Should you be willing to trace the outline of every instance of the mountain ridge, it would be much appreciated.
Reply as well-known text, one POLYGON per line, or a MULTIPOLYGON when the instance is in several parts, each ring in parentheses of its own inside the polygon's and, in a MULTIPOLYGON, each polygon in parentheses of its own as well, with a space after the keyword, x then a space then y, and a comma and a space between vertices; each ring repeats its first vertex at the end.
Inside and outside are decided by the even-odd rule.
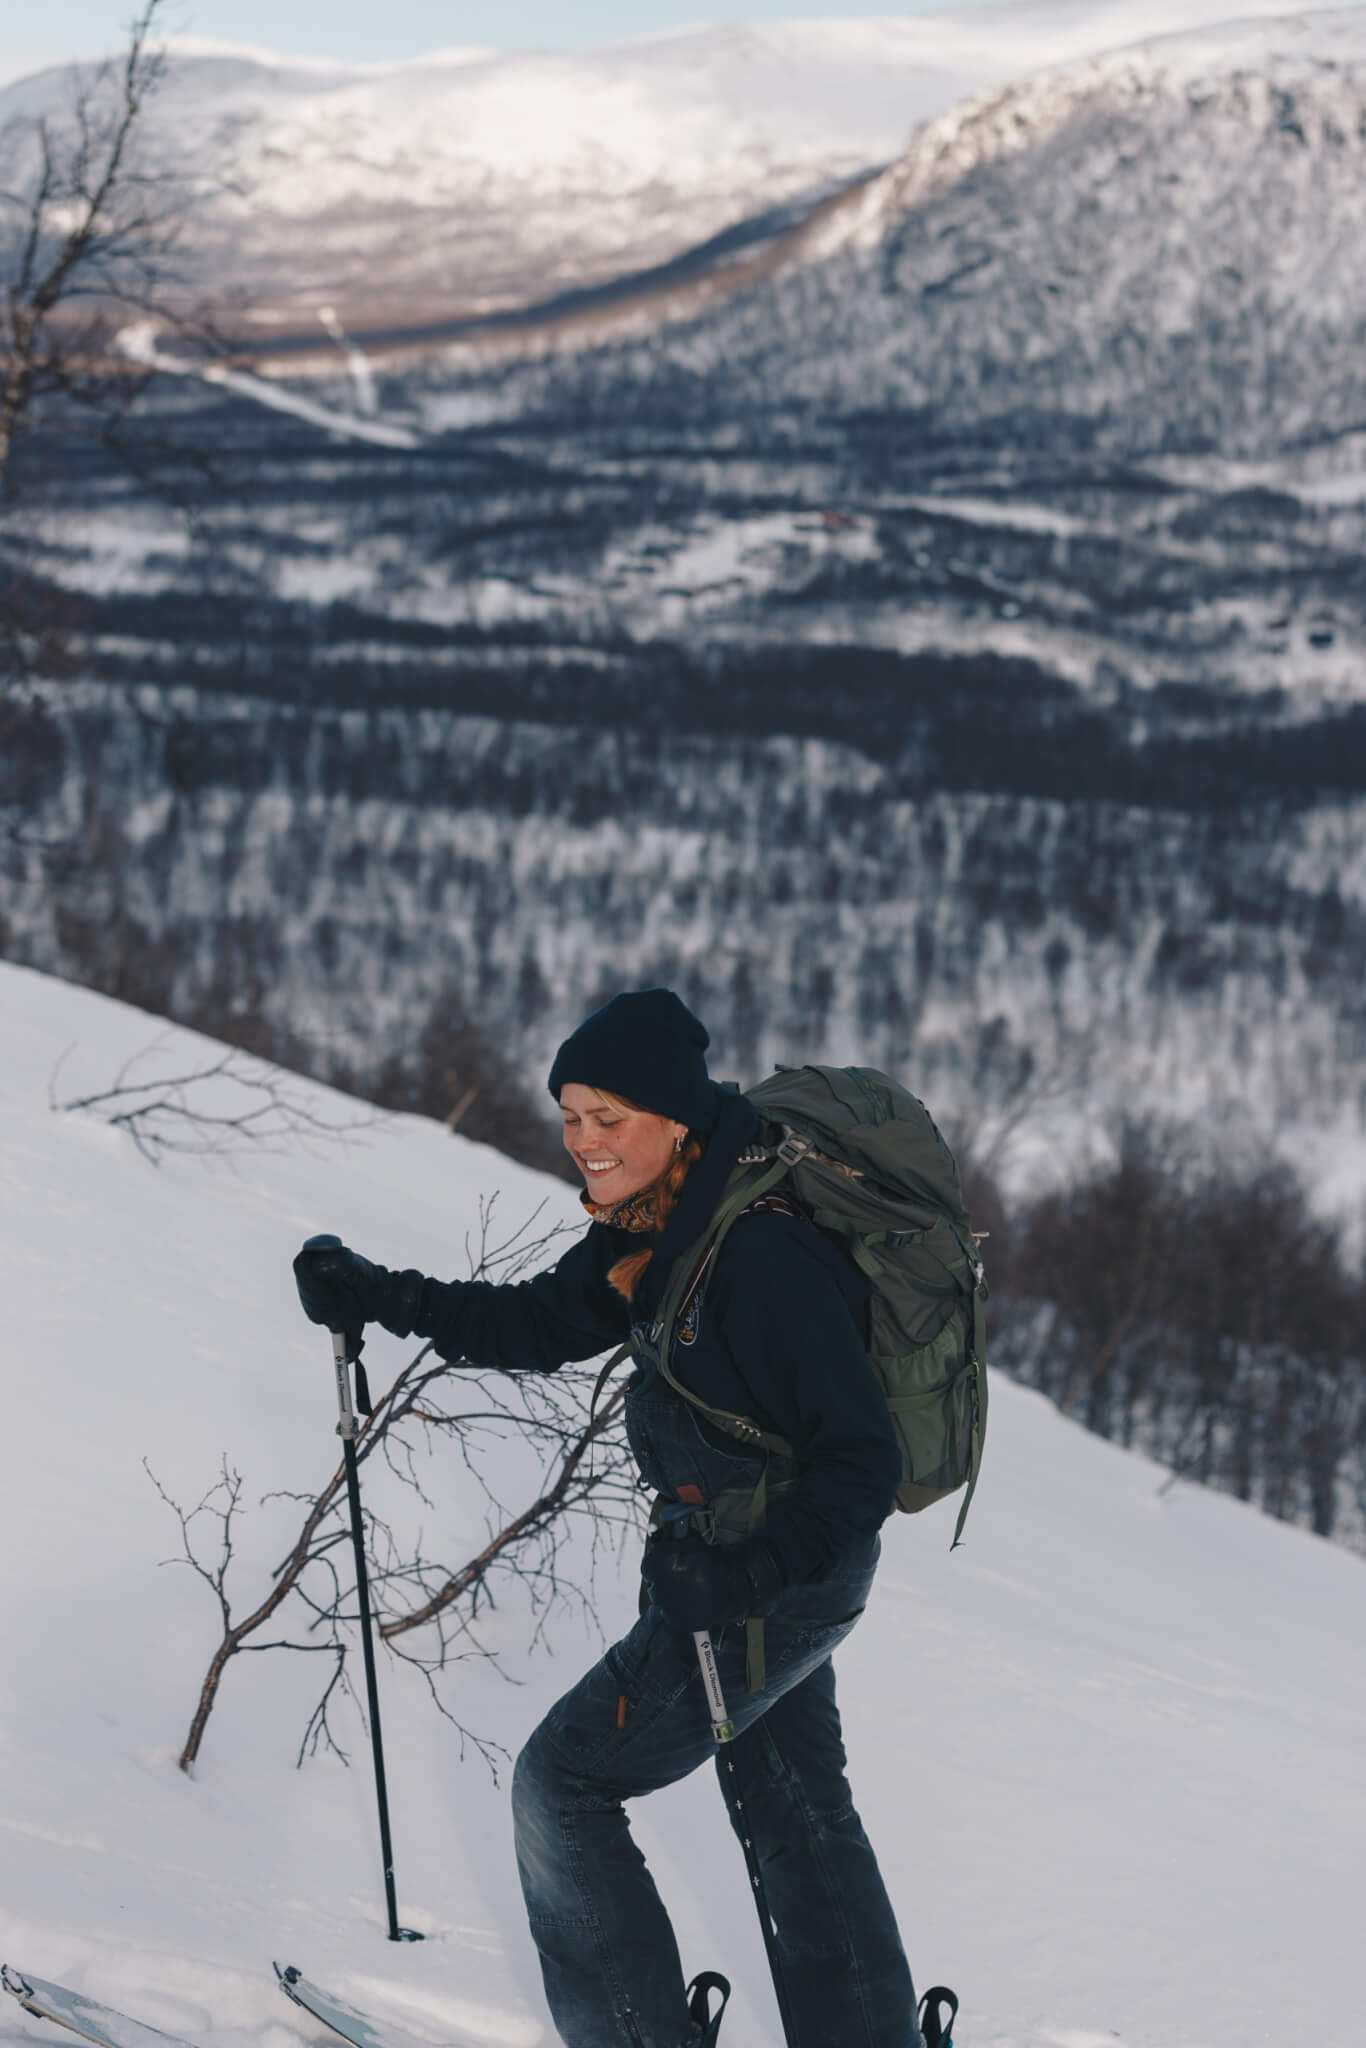
MULTIPOLYGON (((899 162, 790 231, 759 280, 636 334, 605 335, 598 354, 553 352, 505 371, 504 402, 521 417, 607 402, 637 419, 686 404, 709 420, 778 418, 788 407, 829 424, 898 414, 912 433, 987 432, 1004 447, 1041 451, 1055 434, 1069 447, 1148 456, 1200 452, 1260 460, 1298 443, 1357 433, 1366 414, 1358 309, 1366 295, 1366 16, 1356 9, 1164 40, 1041 75, 957 107, 919 130, 899 162)), ((475 355, 449 357, 449 376, 477 388, 481 365, 475 355)))
MULTIPOLYGON (((1083 49, 1124 40, 1153 10, 1090 4, 1060 9, 1024 0, 1017 4, 906 18, 714 26, 588 52, 456 54, 378 67, 262 63, 263 52, 175 58, 154 108, 158 150, 185 168, 198 193, 191 244, 204 278, 261 332, 331 302, 348 325, 401 300, 450 317, 476 315, 670 260, 748 216, 829 186, 895 156, 916 123, 973 90, 1083 49)), ((37 112, 59 117, 73 74, 56 69, 0 89, 0 171, 16 185, 2 131, 37 112)), ((1174 0, 1158 0, 1157 22, 1192 19, 1174 0)), ((1222 13, 1221 0, 1194 0, 1195 18, 1222 13)))

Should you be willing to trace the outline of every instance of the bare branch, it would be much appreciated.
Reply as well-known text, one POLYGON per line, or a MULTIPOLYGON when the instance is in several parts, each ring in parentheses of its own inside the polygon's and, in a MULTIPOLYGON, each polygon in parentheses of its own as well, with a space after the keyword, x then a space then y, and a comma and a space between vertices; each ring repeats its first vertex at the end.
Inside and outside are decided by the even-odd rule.
POLYGON ((46 118, 38 121, 37 131, 41 162, 40 174, 32 196, 17 285, 10 298, 11 314, 32 297, 34 272, 39 249, 43 221, 52 195, 54 175, 51 141, 46 118))
POLYGON ((337 1756, 341 1762, 349 1764, 349 1755, 340 1747, 333 1734, 328 1712, 334 1691, 341 1687, 346 1687, 345 1668, 346 1650, 343 1644, 316 1645, 320 1649, 332 1649, 335 1659, 333 1671, 320 1698, 314 1707, 304 1730, 296 1760, 296 1768, 300 1768, 308 1755, 316 1755, 321 1744, 337 1756))
MULTIPOLYGON (((105 427, 121 420, 158 368, 120 351, 117 338, 131 315, 142 312, 213 352, 222 353, 211 320, 189 311, 188 279, 178 266, 177 248, 205 173, 203 165, 157 166, 143 145, 147 111, 165 76, 166 54, 150 40, 163 0, 144 0, 119 64, 105 64, 83 78, 65 115, 45 114, 32 123, 33 172, 0 192, 0 213, 10 223, 0 242, 6 261, 5 336, 0 359, 0 486, 8 487, 13 448, 38 418, 44 399, 58 396, 105 427)), ((7 137, 17 148, 20 134, 12 127, 7 137)))
POLYGON ((142 1155, 155 1165, 169 1152, 221 1156, 246 1145, 277 1150, 284 1142, 317 1139, 341 1144, 383 1120, 381 1112, 369 1111, 333 1120, 311 1107, 307 1095, 282 1069, 233 1049, 200 1068, 135 1081, 129 1077, 138 1063, 153 1055, 172 1034, 164 1033, 128 1060, 110 1085, 86 1095, 57 1098, 56 1077, 73 1048, 66 1049, 49 1079, 49 1106, 59 1113, 99 1112, 106 1123, 126 1130, 142 1155), (214 1106, 225 1095, 236 1107, 214 1106))
POLYGON ((224 1453, 220 1478, 193 1510, 185 1511, 167 1493, 145 1457, 142 1463, 162 1501, 175 1513, 181 1528, 183 1556, 166 1562, 186 1564, 210 1586, 218 1602, 224 1631, 231 1630, 231 1613, 226 1591, 226 1576, 232 1557, 232 1521, 239 1505, 242 1485, 241 1475, 230 1468, 224 1453), (218 1562, 212 1567, 205 1564, 196 1552, 191 1532, 195 1521, 206 1515, 216 1519, 220 1525, 218 1562))
MULTIPOLYGON (((575 1484, 581 1466, 590 1448, 616 1420, 624 1402, 624 1394, 620 1389, 580 1434, 565 1454, 553 1483, 531 1505, 513 1518, 488 1544, 447 1581, 435 1595, 412 1613, 382 1626, 380 1635, 388 1641, 433 1619, 435 1615, 485 1580, 493 1564, 511 1549, 523 1544, 575 1500, 575 1484)), ((584 1498, 607 1477, 589 1474, 579 1482, 577 1498, 584 1498)))
MULTIPOLYGON (((91 183, 88 169, 99 145, 91 128, 89 96, 83 95, 76 108, 80 137, 71 183, 77 195, 85 201, 81 219, 71 228, 46 276, 32 290, 28 298, 32 313, 39 321, 56 307, 72 274, 99 249, 98 239, 119 181, 132 132, 149 94, 154 90, 163 69, 160 53, 145 56, 146 40, 161 0, 147 0, 142 13, 133 23, 123 69, 122 108, 103 150, 103 162, 91 183)), ((132 237, 146 231, 147 222, 134 220, 124 231, 132 237)))

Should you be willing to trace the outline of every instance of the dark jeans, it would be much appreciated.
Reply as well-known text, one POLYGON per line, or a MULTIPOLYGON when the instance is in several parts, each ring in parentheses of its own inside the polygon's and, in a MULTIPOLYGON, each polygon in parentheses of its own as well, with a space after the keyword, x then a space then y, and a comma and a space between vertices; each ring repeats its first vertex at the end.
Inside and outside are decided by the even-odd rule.
POLYGON ((816 1583, 788 1590, 766 1625, 767 1686, 759 1695, 746 1692, 744 1629, 723 1630, 713 1640, 737 1740, 717 1749, 692 1641, 652 1610, 549 1712, 517 1760, 512 1795, 519 1869, 551 2011, 566 2048, 683 2048, 698 2037, 685 2005, 684 1978, 673 1930, 623 1812, 623 1801, 676 1781, 713 1756, 720 1772, 730 1767, 762 1871, 775 1929, 790 2048, 921 2048, 913 1986, 889 1901, 847 1784, 831 1656, 863 1608, 878 1553, 876 1539, 863 1542, 845 1567, 816 1583))

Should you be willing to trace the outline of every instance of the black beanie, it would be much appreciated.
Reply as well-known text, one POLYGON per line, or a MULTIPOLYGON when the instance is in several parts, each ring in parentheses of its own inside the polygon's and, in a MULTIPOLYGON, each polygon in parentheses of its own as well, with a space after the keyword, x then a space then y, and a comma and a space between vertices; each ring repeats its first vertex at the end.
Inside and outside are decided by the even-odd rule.
POLYGON ((667 988, 620 993, 593 1014, 560 1046, 549 1074, 549 1090, 557 1102, 563 1085, 576 1082, 621 1097, 642 1108, 687 1125, 689 1129, 710 1132, 716 1119, 719 1090, 709 1079, 704 1056, 710 1037, 698 1018, 667 988))

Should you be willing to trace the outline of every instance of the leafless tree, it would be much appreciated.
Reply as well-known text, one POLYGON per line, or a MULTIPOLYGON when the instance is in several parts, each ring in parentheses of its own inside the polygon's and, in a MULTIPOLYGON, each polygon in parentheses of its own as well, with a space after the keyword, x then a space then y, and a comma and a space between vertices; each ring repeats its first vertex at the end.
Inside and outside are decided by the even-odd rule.
MULTIPOLYGON (((371 1493, 383 1469, 427 1509, 421 1455, 438 1442, 448 1445, 485 1496, 485 1536, 466 1555, 431 1555, 420 1532, 400 1531, 365 1501, 365 1533, 372 1601, 382 1642, 422 1673, 436 1706, 495 1770, 500 1745, 461 1722, 441 1676, 466 1658, 495 1659, 480 1640, 480 1620, 515 1583, 529 1602, 533 1641, 559 1609, 593 1609, 595 1565, 603 1551, 615 1553, 642 1521, 634 1465, 620 1431, 624 1393, 611 1394, 590 1414, 591 1375, 573 1368, 552 1375, 487 1373, 439 1358, 423 1345, 401 1370, 355 1439, 358 1466, 374 1463, 371 1493), (491 1473, 498 1447, 515 1435, 534 1450, 538 1478, 525 1500, 504 1499, 491 1473), (577 1526, 588 1531, 586 1578, 574 1578, 565 1556, 565 1540, 577 1526)), ((180 1524, 181 1557, 209 1587, 217 1604, 222 1630, 203 1679, 179 1762, 189 1772, 196 1759, 228 1665, 239 1652, 277 1648, 328 1655, 329 1677, 303 1731, 298 1760, 324 1746, 345 1755, 329 1715, 339 1696, 351 1693, 347 1663, 357 1628, 357 1598, 351 1565, 344 1467, 338 1463, 316 1493, 284 1496, 304 1509, 296 1538, 264 1589, 238 1619, 229 1588, 243 1482, 225 1459, 220 1476, 194 1509, 185 1510, 152 1478, 180 1524), (262 1634, 278 1615, 287 1625, 283 1634, 262 1634)), ((539 1263, 561 1231, 541 1229, 538 1212, 503 1239, 495 1235, 495 1204, 481 1207, 478 1242, 470 1248, 471 1277, 507 1281, 539 1263)))
POLYGON ((151 39, 164 0, 144 0, 121 57, 84 74, 65 118, 37 117, 27 134, 7 134, 5 160, 17 182, 0 191, 4 269, 3 380, 0 384, 0 485, 6 480, 13 451, 44 396, 55 392, 96 413, 106 431, 121 414, 148 374, 115 350, 115 333, 137 312, 167 317, 177 278, 175 256, 191 199, 185 177, 154 165, 138 146, 149 104, 163 79, 166 55, 151 39))
POLYGON ((1012 1039, 1004 1019, 997 1017, 979 1027, 969 1042, 966 1092, 952 1121, 954 1148, 964 1175, 979 1180, 996 1180, 1012 1168, 1021 1141, 1036 1142, 1083 1100, 1103 1044, 1099 1028, 1059 1028, 1049 1051, 1040 1060, 1029 1047, 1012 1039))
MULTIPOLYGON (((17 486, 16 453, 43 420, 59 417, 65 429, 94 439, 126 470, 185 510, 204 492, 183 480, 197 476, 212 489, 211 466, 201 451, 179 447, 168 464, 154 436, 136 440, 128 430, 131 414, 157 369, 156 352, 131 350, 123 341, 144 322, 151 333, 170 328, 188 353, 222 353, 211 319, 195 302, 181 248, 199 190, 209 182, 209 166, 175 164, 149 132, 149 110, 164 79, 167 53, 156 39, 165 0, 142 0, 120 57, 76 72, 69 105, 28 119, 15 118, 0 133, 0 501, 13 498, 17 486)), ((34 535, 11 529, 0 552, 0 659, 11 676, 61 671, 70 664, 69 641, 84 612, 78 596, 49 587, 33 566, 34 535)))

